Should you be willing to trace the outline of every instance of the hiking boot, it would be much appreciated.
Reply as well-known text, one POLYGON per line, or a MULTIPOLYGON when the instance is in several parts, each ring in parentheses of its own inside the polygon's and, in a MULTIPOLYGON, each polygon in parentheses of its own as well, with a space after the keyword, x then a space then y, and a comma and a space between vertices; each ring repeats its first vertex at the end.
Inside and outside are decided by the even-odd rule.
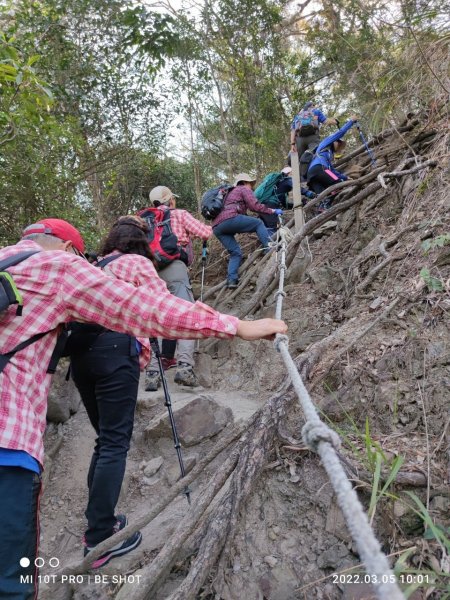
POLYGON ((177 360, 174 358, 169 358, 163 357, 162 356, 161 361, 164 371, 166 371, 177 366, 177 360))
MULTIPOLYGON (((112 558, 126 554, 136 548, 142 542, 142 535, 140 531, 138 531, 125 540, 117 544, 103 554, 92 564, 90 568, 98 568, 103 566, 109 562, 112 558)), ((84 550, 84 556, 87 556, 91 550, 92 550, 96 547, 85 545, 84 550)))
POLYGON ((331 199, 327 198, 324 199, 324 200, 320 202, 317 208, 317 214, 321 214, 321 213, 325 212, 331 208, 331 199))
MULTIPOLYGON (((123 529, 127 526, 128 522, 127 516, 123 514, 115 515, 116 521, 113 527, 113 533, 110 535, 113 535, 123 529)), ((86 548, 88 546, 85 535, 83 537, 83 544, 86 548)))
POLYGON ((229 279, 228 278, 226 287, 229 289, 236 289, 238 286, 240 281, 232 279, 229 279))
POLYGON ((186 386, 191 387, 195 387, 199 385, 198 380, 193 370, 193 367, 187 363, 179 362, 177 368, 174 379, 175 383, 186 386))
POLYGON ((120 515, 116 515, 116 522, 113 528, 113 535, 123 529, 127 526, 128 522, 127 516, 123 514, 118 514, 120 515))
POLYGON ((160 375, 158 371, 147 371, 145 377, 145 391, 157 391, 161 384, 161 380, 160 375))

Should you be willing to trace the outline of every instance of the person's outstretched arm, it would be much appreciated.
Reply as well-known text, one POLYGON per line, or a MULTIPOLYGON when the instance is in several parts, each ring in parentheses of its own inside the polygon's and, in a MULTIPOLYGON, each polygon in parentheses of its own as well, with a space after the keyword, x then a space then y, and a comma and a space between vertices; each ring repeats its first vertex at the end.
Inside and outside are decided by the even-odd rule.
POLYGON ((351 118, 338 130, 329 136, 323 139, 320 143, 316 151, 317 154, 323 149, 329 146, 334 142, 343 137, 351 128, 357 122, 357 118, 351 118))
POLYGON ((157 289, 153 286, 142 285, 137 288, 130 284, 110 277, 78 257, 70 256, 65 261, 65 270, 61 285, 60 292, 65 314, 64 321, 76 320, 97 323, 110 329, 136 336, 149 337, 159 336, 169 339, 198 339, 211 337, 228 338, 236 335, 245 339, 257 339, 270 337, 277 333, 283 333, 288 329, 282 321, 272 319, 244 322, 233 316, 220 313, 207 305, 199 302, 191 303, 176 297, 169 293, 167 289, 157 289))

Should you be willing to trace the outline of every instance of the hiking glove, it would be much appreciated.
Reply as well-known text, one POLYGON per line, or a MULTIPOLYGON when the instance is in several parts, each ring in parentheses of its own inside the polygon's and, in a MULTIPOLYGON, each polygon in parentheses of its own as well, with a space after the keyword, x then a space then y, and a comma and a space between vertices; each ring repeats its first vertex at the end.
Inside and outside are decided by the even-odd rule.
POLYGON ((273 214, 277 215, 278 216, 282 215, 283 214, 283 210, 278 208, 279 209, 274 209, 273 214))
POLYGON ((304 195, 309 199, 313 199, 317 196, 316 195, 314 192, 310 191, 306 191, 304 195))

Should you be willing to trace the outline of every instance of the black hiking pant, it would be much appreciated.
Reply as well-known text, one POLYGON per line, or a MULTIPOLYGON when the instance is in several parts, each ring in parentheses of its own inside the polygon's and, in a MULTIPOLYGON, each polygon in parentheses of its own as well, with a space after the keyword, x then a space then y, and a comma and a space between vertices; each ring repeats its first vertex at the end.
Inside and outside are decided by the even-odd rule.
POLYGON ((308 187, 314 191, 318 195, 324 190, 340 181, 339 177, 330 170, 325 168, 321 165, 317 165, 308 171, 308 187))
POLYGON ((90 421, 97 434, 94 450, 88 474, 88 504, 85 514, 89 524, 84 538, 88 546, 94 546, 112 535, 116 521, 115 510, 124 476, 127 456, 132 435, 140 372, 138 352, 135 338, 123 334, 107 331, 98 336, 88 349, 82 353, 72 356, 71 365, 72 376, 79 391, 90 421))
POLYGON ((177 341, 175 340, 170 340, 163 339, 162 344, 161 357, 172 359, 174 358, 176 349, 177 341))
POLYGON ((303 136, 296 135, 296 142, 297 150, 299 161, 300 181, 305 181, 309 164, 312 159, 314 150, 316 149, 320 142, 320 135, 318 131, 312 135, 307 136, 303 136), (303 156, 307 150, 310 154, 310 160, 306 162, 306 156, 303 156))

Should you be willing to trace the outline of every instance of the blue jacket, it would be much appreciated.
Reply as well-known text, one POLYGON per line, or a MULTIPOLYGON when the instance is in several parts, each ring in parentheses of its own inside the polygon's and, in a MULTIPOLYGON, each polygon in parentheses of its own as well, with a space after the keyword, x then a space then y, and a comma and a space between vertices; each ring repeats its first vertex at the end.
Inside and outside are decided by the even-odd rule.
POLYGON ((333 166, 334 152, 332 144, 343 137, 351 128, 354 124, 354 120, 349 120, 338 130, 320 142, 316 150, 315 155, 308 168, 308 177, 312 168, 318 165, 322 165, 323 168, 331 171, 343 181, 349 179, 346 175, 336 170, 333 166))
MULTIPOLYGON (((321 124, 325 122, 327 118, 321 111, 320 109, 316 108, 312 110, 313 114, 317 116, 318 118, 319 124, 321 124)), ((293 130, 297 129, 299 118, 299 114, 301 113, 298 113, 294 118, 291 124, 291 129, 293 130)))

